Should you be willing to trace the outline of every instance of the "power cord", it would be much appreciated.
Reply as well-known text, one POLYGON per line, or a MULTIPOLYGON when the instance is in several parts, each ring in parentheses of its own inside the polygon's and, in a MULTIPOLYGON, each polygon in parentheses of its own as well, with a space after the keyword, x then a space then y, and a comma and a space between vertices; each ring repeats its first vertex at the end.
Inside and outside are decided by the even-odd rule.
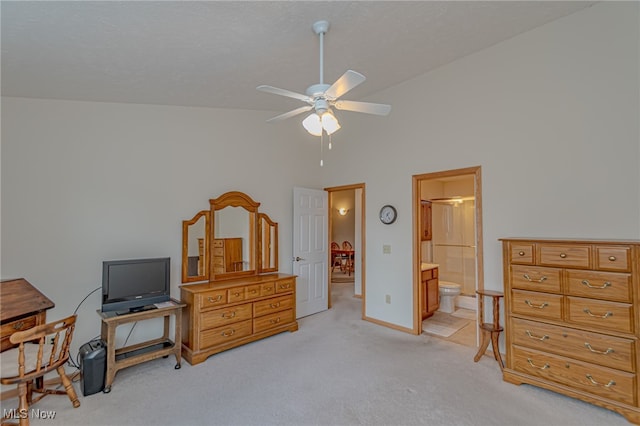
MULTIPOLYGON (((88 293, 79 303, 76 307, 73 313, 75 315, 78 311, 81 305, 85 302, 88 297, 103 287, 100 286, 88 293)), ((80 355, 79 350, 75 361, 74 360, 72 356, 69 357, 68 364, 73 367, 79 370, 80 369, 79 356, 80 355)), ((95 337, 92 341, 97 339, 95 337)))

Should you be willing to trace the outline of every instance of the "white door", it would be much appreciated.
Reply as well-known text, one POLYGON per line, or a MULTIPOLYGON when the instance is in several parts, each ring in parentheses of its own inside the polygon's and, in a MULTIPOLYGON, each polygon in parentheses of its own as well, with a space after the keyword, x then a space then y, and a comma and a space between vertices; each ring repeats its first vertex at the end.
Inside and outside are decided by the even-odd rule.
POLYGON ((328 255, 327 251, 328 231, 328 195, 326 191, 313 189, 294 187, 293 226, 293 274, 297 275, 296 304, 296 318, 307 316, 328 309, 328 255))

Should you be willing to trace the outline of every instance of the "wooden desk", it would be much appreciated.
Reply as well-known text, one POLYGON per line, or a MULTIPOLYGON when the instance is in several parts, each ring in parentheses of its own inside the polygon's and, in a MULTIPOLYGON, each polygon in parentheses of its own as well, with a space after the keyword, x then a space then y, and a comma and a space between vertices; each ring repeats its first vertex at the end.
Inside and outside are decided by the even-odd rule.
POLYGON ((55 304, 26 280, 24 278, 14 279, 0 281, 0 352, 13 347, 9 340, 10 335, 17 331, 23 330, 46 323, 46 310, 53 308, 55 304))
POLYGON ((176 358, 175 370, 181 368, 181 334, 182 308, 187 305, 172 299, 172 305, 165 307, 123 315, 117 315, 113 312, 105 312, 97 311, 101 318, 101 337, 107 344, 107 366, 104 393, 109 393, 116 373, 121 369, 144 362, 174 354, 176 358), (121 348, 116 349, 116 328, 120 325, 164 316, 164 331, 162 337, 121 348), (173 341, 169 339, 169 330, 170 318, 173 314, 175 318, 175 331, 173 341))

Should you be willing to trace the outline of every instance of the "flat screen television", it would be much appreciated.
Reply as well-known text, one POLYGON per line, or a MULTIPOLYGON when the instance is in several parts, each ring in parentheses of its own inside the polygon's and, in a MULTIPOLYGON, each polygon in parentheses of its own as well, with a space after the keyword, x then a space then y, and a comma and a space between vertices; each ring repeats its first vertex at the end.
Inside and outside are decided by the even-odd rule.
POLYGON ((102 293, 102 312, 114 312, 121 314, 155 308, 154 304, 169 301, 170 297, 170 258, 161 258, 103 261, 102 293))

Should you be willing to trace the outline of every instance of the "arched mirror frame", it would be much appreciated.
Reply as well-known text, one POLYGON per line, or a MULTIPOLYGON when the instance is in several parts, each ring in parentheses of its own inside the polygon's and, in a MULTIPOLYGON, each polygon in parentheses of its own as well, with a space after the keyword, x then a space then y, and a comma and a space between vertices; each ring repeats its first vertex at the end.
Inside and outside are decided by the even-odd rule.
POLYGON ((255 201, 246 194, 238 191, 232 191, 226 193, 215 199, 210 199, 210 211, 211 209, 209 231, 210 241, 210 247, 214 247, 214 241, 216 237, 214 230, 216 229, 215 220, 215 212, 223 209, 227 207, 239 207, 243 208, 249 212, 249 223, 248 244, 249 266, 248 270, 220 273, 214 273, 214 257, 209 255, 209 275, 212 280, 219 279, 225 279, 245 276, 256 275, 258 270, 257 260, 258 258, 258 247, 256 238, 257 232, 257 216, 260 203, 255 201))
MULTIPOLYGON (((209 247, 209 219, 210 215, 208 210, 203 210, 199 212, 190 220, 183 221, 182 259, 182 282, 194 282, 208 280, 209 278, 209 247), (189 275, 189 247, 190 245, 189 234, 190 227, 195 224, 204 217, 204 235, 202 235, 202 249, 199 253, 198 266, 198 272, 194 275, 189 275)), ((196 235, 195 239, 200 239, 196 235)))
POLYGON ((258 243, 259 247, 258 254, 258 266, 259 272, 276 272, 278 269, 278 223, 271 220, 269 216, 263 213, 258 213, 258 243))
POLYGON ((258 212, 259 204, 246 194, 236 191, 226 193, 215 199, 210 199, 210 210, 203 210, 196 214, 191 220, 183 221, 182 274, 182 282, 187 283, 210 280, 227 279, 278 271, 278 223, 271 220, 268 215, 258 212), (215 212, 226 207, 241 207, 247 210, 249 218, 248 243, 250 262, 253 266, 251 270, 223 273, 214 273, 214 257, 212 249, 216 238, 215 231, 215 212), (189 235, 190 227, 203 217, 205 221, 203 241, 203 248, 202 271, 196 275, 189 275, 189 235), (264 257, 262 251, 266 251, 264 257))

